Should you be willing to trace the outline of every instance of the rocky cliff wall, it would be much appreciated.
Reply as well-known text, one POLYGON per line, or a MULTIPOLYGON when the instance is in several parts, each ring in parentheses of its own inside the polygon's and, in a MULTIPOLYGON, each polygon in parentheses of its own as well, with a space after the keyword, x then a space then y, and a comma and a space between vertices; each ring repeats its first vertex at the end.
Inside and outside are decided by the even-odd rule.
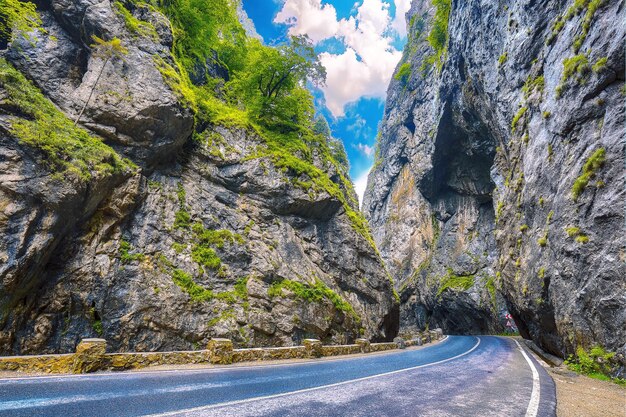
MULTIPOLYGON (((291 170, 265 151, 267 141, 250 129, 194 123, 194 115, 171 80, 173 34, 167 18, 153 7, 108 2, 51 0, 37 3, 42 28, 8 42, 0 67, 0 277, 0 355, 73 351, 79 339, 95 335, 106 338, 114 351, 176 350, 204 346, 211 337, 229 337, 239 346, 297 345, 306 336, 345 344, 362 335, 378 341, 393 338, 397 332, 398 310, 388 274, 355 210, 354 194, 340 166, 331 164, 312 151, 311 169, 328 183, 328 189, 310 186, 311 177, 291 170), (92 35, 105 39, 119 38, 127 52, 103 65, 104 59, 93 54, 92 35), (74 122, 87 103, 77 128, 74 122)), ((217 66, 214 76, 228 76, 217 66)))
POLYGON ((502 310, 509 309, 523 334, 537 341, 544 349, 561 356, 598 344, 624 355, 626 346, 626 284, 624 214, 624 25, 614 23, 625 20, 624 1, 524 1, 520 2, 436 1, 415 0, 408 15, 410 39, 389 90, 375 166, 370 176, 363 206, 382 254, 401 291, 401 329, 438 325, 448 332, 500 331, 502 310))

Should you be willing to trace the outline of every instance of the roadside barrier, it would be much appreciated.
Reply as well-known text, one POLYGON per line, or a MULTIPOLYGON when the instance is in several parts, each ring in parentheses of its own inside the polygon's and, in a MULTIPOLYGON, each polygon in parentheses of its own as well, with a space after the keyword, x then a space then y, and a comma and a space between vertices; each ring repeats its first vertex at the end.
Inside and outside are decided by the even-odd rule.
POLYGON ((444 335, 440 329, 413 334, 410 339, 397 338, 392 342, 372 343, 367 339, 357 339, 353 345, 323 345, 318 339, 305 339, 302 346, 284 347, 234 349, 232 341, 228 339, 216 338, 209 340, 205 350, 189 351, 106 353, 106 339, 83 339, 78 345, 74 354, 35 355, 23 356, 0 357, 0 371, 14 371, 28 373, 38 372, 49 373, 73 373, 77 374, 101 371, 136 369, 159 365, 215 364, 224 365, 241 362, 278 360, 283 359, 308 359, 344 355, 385 351, 421 345, 441 339, 444 335))

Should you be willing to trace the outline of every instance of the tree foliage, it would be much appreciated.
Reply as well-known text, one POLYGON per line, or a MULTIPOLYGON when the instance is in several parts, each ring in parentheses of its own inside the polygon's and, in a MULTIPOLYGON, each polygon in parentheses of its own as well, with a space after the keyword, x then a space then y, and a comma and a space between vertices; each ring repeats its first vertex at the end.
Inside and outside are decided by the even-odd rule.
POLYGON ((231 98, 242 100, 251 113, 267 124, 287 126, 291 124, 307 127, 311 127, 314 109, 312 96, 305 87, 307 81, 317 86, 324 85, 326 77, 326 69, 322 66, 310 40, 305 36, 293 36, 289 44, 273 48, 262 45, 260 41, 253 39, 248 42, 246 63, 243 69, 234 73, 234 80, 230 83, 231 91, 231 98))
POLYGON ((174 46, 174 53, 178 59, 188 71, 192 71, 198 65, 209 65, 217 61, 225 66, 231 71, 240 69, 244 63, 241 59, 245 57, 246 39, 245 31, 238 21, 235 8, 230 4, 231 0, 152 0, 151 3, 166 14, 173 26, 175 39, 174 46))
POLYGON ((315 134, 321 135, 326 138, 331 138, 331 130, 327 120, 324 116, 318 115, 315 119, 312 129, 315 134))

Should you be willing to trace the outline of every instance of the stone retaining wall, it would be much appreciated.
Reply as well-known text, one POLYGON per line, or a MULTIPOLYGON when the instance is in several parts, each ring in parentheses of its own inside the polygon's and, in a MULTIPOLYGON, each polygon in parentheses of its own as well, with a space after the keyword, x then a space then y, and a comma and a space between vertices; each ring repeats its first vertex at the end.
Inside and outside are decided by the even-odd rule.
POLYGON ((85 339, 80 342, 74 354, 43 355, 0 357, 0 371, 59 373, 85 373, 97 371, 125 370, 142 368, 158 365, 215 364, 228 364, 240 362, 288 359, 303 359, 385 351, 420 345, 441 339, 443 335, 440 329, 414 335, 408 340, 397 338, 393 342, 381 343, 371 343, 366 339, 358 339, 352 345, 322 345, 319 340, 306 339, 302 346, 261 348, 233 349, 232 341, 228 339, 211 339, 206 350, 193 351, 106 353, 106 339, 85 339))

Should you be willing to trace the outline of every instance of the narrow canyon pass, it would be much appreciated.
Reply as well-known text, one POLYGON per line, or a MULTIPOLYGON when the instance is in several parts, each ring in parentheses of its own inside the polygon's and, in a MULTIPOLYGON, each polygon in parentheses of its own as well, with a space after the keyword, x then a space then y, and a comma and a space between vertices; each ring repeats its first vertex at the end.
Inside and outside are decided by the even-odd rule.
POLYGON ((369 178, 363 209, 373 229, 375 240, 401 295, 400 331, 437 326, 452 334, 503 333, 507 309, 511 313, 521 333, 547 351, 561 357, 598 345, 618 354, 616 358, 624 364, 626 341, 626 262, 624 223, 625 180, 624 45, 624 1, 479 2, 414 1, 408 16, 410 38, 389 89, 373 170, 369 178))
POLYGON ((307 88, 322 86, 327 75, 312 41, 302 33, 277 47, 263 44, 239 1, 220 0, 200 11, 195 1, 6 0, 0 8, 0 308, 0 355, 71 353, 82 338, 105 338, 111 352, 203 350, 211 339, 227 338, 238 348, 302 345, 306 338, 343 346, 363 337, 377 343, 439 327, 448 335, 503 334, 510 312, 522 335, 560 358, 601 346, 622 371, 626 365, 625 138, 624 0, 489 2, 474 0, 413 0, 406 16, 408 39, 389 87, 372 169, 360 209, 343 143, 332 137, 327 121, 316 112, 317 99, 307 88))

